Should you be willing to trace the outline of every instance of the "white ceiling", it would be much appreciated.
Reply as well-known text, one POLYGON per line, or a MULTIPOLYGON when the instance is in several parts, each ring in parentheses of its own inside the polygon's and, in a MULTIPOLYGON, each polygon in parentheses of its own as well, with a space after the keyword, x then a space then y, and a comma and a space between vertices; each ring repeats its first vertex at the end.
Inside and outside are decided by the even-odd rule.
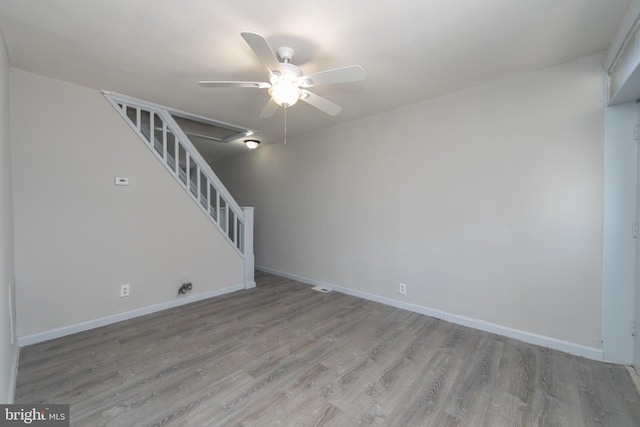
MULTIPOLYGON (((34 73, 97 89, 105 89, 219 120, 259 130, 256 137, 264 143, 282 142, 284 117, 282 109, 268 120, 258 117, 269 96, 266 91, 253 89, 203 89, 196 84, 200 80, 236 80, 267 81, 267 71, 241 37, 241 30, 262 33, 274 49, 286 44, 297 51, 293 61, 305 74, 355 64, 363 66, 368 77, 362 82, 312 88, 314 92, 344 107, 341 115, 332 118, 302 102, 287 110, 288 137, 397 108, 503 78, 515 76, 608 49, 630 0, 281 0, 277 1, 243 0, 0 0, 0 26, 6 43, 11 65, 34 73)), ((229 153, 245 149, 240 141, 227 148, 229 153)), ((216 159, 216 152, 202 153, 212 161, 216 159)))

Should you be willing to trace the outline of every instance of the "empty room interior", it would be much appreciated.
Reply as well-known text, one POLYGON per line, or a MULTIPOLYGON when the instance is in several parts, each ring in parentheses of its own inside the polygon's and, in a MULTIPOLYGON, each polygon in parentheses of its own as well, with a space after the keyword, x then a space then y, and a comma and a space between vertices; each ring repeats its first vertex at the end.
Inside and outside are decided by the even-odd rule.
POLYGON ((0 404, 27 409, 68 404, 68 422, 74 426, 615 426, 640 426, 640 250, 638 232, 640 197, 640 0, 324 1, 193 0, 167 1, 0 0, 0 404))

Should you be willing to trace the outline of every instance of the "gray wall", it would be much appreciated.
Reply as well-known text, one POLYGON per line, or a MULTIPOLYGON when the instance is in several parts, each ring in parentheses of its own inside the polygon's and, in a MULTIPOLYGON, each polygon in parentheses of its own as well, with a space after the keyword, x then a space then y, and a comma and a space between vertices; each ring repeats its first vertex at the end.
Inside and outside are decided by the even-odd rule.
POLYGON ((594 349, 601 349, 601 286, 603 143, 602 56, 596 55, 519 77, 505 80, 355 122, 270 145, 215 166, 215 170, 241 204, 255 206, 255 265, 292 275, 477 320, 594 349), (406 298, 396 293, 399 281, 409 286, 406 298))
POLYGON ((0 398, 0 402, 9 402, 13 395, 13 384, 17 360, 17 346, 11 344, 10 322, 10 312, 9 287, 13 287, 14 279, 14 238, 11 163, 9 117, 9 62, 1 32, 0 34, 0 308, 0 398))
POLYGON ((17 289, 18 335, 22 338, 176 300, 182 274, 187 273, 194 286, 193 295, 244 284, 242 259, 107 101, 101 92, 11 69, 11 133, 14 177, 13 186, 15 217, 15 270, 17 289), (131 284, 131 297, 119 298, 120 284, 131 284), (125 187, 114 186, 115 176, 129 177, 130 185, 125 187))

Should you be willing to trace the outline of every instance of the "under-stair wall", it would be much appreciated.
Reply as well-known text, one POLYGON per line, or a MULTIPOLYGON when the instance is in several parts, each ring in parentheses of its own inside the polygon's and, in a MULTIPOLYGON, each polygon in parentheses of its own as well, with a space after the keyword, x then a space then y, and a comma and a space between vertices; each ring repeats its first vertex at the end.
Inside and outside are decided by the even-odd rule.
POLYGON ((253 249, 253 207, 241 208, 227 190, 175 120, 166 107, 130 97, 105 91, 105 96, 155 156, 190 196, 217 229, 227 238, 229 242, 245 259, 245 283, 247 287, 256 286, 253 277, 254 272, 253 249))
POLYGON ((21 70, 11 69, 12 162, 15 223, 15 266, 19 344, 25 345, 168 307, 245 288, 245 256, 212 223, 184 189, 155 157, 99 91, 39 76, 21 70), (178 296, 177 292, 185 273, 194 289, 185 296, 178 296), (118 293, 122 284, 130 284, 131 296, 121 298, 118 293), (128 177, 129 186, 115 186, 115 177, 128 177))

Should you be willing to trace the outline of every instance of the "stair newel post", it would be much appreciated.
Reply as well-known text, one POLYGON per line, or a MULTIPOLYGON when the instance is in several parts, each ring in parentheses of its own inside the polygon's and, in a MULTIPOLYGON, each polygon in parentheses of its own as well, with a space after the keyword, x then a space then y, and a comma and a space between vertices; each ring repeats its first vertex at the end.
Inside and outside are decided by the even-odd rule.
POLYGON ((243 240, 242 244, 244 259, 244 281, 246 289, 252 288, 256 286, 254 275, 255 261, 253 245, 254 231, 253 227, 254 223, 254 207, 243 207, 244 225, 244 231, 242 236, 243 240))

